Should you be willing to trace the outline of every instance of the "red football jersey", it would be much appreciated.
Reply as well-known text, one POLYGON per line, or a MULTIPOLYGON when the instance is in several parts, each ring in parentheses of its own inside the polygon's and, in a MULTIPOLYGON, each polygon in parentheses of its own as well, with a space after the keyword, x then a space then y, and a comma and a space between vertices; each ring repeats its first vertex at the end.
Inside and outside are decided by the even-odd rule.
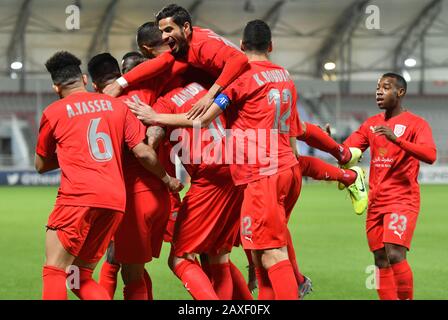
POLYGON ((187 61, 190 65, 204 70, 208 72, 213 76, 217 78, 216 83, 223 87, 228 86, 243 70, 247 63, 247 57, 242 53, 238 47, 227 39, 218 35, 211 30, 197 27, 193 27, 192 39, 189 44, 189 49, 187 55, 187 61))
MULTIPOLYGON (((165 187, 164 183, 157 177, 153 174, 147 171, 138 161, 130 150, 126 150, 124 155, 123 164, 123 169, 127 193, 135 193, 147 190, 159 190, 165 187)), ((163 83, 152 80, 147 80, 136 86, 132 86, 126 89, 123 95, 118 98, 123 101, 127 100, 136 101, 140 101, 150 105, 154 103, 161 92, 163 88, 163 83)), ((133 117, 137 120, 134 114, 133 117)))
POLYGON ((290 145, 290 137, 296 137, 301 135, 302 131, 296 106, 297 94, 294 83, 289 74, 285 69, 268 61, 250 62, 250 67, 223 92, 232 102, 227 109, 229 113, 227 120, 232 130, 233 143, 236 148, 234 154, 235 158, 231 167, 232 174, 234 181, 237 185, 244 184, 281 171, 291 167, 298 163, 290 145), (237 158, 244 150, 244 162, 237 158))
MULTIPOLYGON (((243 70, 247 63, 247 57, 240 51, 238 47, 225 38, 219 36, 209 29, 204 29, 197 27, 193 27, 192 39, 189 44, 189 48, 185 58, 187 63, 192 66, 204 70, 213 76, 219 86, 225 87, 231 83, 243 70)), ((175 69, 178 68, 179 61, 174 62, 173 56, 169 53, 164 53, 158 57, 144 62, 134 68, 122 77, 131 85, 143 80, 153 77, 162 73, 171 68, 175 69)))
POLYGON ((145 128, 129 110, 127 106, 118 99, 102 94, 83 92, 72 94, 49 105, 43 112, 36 149, 36 153, 44 157, 49 157, 56 152, 61 170, 61 182, 57 198, 56 205, 85 206, 106 208, 121 211, 125 210, 125 187, 123 179, 122 160, 124 143, 130 150, 145 139, 145 128))
MULTIPOLYGON (((144 81, 126 88, 123 93, 119 98, 123 101, 128 100, 140 101, 149 105, 153 105, 161 94, 168 89, 178 87, 184 80, 179 76, 188 68, 187 64, 175 61, 163 74, 151 79, 145 80, 144 81)), ((124 174, 127 191, 131 193, 139 192, 147 190, 157 190, 165 187, 164 183, 158 178, 143 167, 134 156, 131 151, 126 151, 124 161, 124 174)), ((166 154, 170 151, 165 149, 166 145, 163 141, 159 147, 158 153, 160 162, 171 176, 175 170, 174 165, 166 154)))
MULTIPOLYGON (((209 128, 199 129, 195 135, 193 128, 170 128, 166 135, 169 139, 173 147, 173 154, 178 154, 185 168, 195 183, 208 183, 211 181, 227 181, 230 177, 229 166, 225 164, 225 144, 223 139, 225 135, 225 119, 222 114, 210 124, 209 128)), ((198 101, 207 91, 204 87, 197 83, 193 82, 184 88, 178 88, 173 90, 157 100, 153 107, 156 112, 161 113, 183 114, 189 111, 194 103, 198 101)))
POLYGON ((350 147, 357 147, 364 151, 370 146, 371 152, 371 158, 369 184, 369 212, 400 212, 404 210, 418 212, 420 207, 420 193, 418 181, 419 165, 419 160, 385 137, 373 133, 374 127, 381 125, 391 127, 398 139, 418 144, 423 144, 436 149, 429 124, 422 118, 408 111, 386 120, 384 112, 369 118, 361 125, 359 129, 347 138, 344 144, 350 147))

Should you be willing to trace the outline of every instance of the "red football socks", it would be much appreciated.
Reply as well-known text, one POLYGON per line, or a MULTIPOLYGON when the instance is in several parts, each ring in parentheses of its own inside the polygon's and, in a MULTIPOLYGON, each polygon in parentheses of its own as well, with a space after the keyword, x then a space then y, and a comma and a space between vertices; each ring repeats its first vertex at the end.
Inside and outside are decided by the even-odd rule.
POLYGON ((153 300, 152 285, 152 281, 150 276, 146 269, 144 269, 144 278, 147 290, 147 296, 148 300, 153 300))
POLYGON ((233 284, 232 277, 230 269, 230 263, 220 263, 218 264, 209 264, 210 275, 212 284, 215 291, 220 300, 231 300, 233 293, 233 284))
POLYGON ((181 280, 185 287, 195 300, 219 300, 219 299, 209 279, 200 266, 194 262, 189 260, 184 260, 175 266, 174 271, 177 277, 181 280))
POLYGON ((65 271, 62 269, 51 266, 43 266, 43 271, 42 275, 43 279, 43 292, 42 296, 43 300, 67 300, 67 296, 66 279, 67 275, 65 271))
POLYGON ((325 132, 317 126, 307 122, 306 125, 306 131, 305 136, 300 139, 304 141, 310 146, 316 148, 323 151, 331 154, 337 159, 339 163, 344 164, 348 162, 351 157, 351 153, 349 149, 343 145, 339 144, 333 139, 325 132))
POLYGON ((394 274, 395 282, 397 289, 397 293, 398 299, 403 300, 413 300, 413 274, 411 269, 406 259, 400 262, 392 265, 391 266, 394 274))
POLYGON ((253 296, 250 292, 245 279, 243 275, 237 267, 230 261, 229 262, 230 269, 233 285, 233 291, 232 300, 253 300, 253 296))
POLYGON ((120 265, 114 264, 108 263, 110 262, 105 261, 102 266, 100 273, 99 280, 99 284, 105 288, 109 295, 112 300, 113 300, 117 285, 117 275, 120 269, 120 265))
POLYGON ((288 240, 287 247, 289 260, 291 263, 294 273, 297 283, 297 285, 299 285, 305 281, 303 274, 302 275, 300 271, 297 262, 295 252, 293 245, 291 236, 289 230, 288 231, 288 237, 287 242, 288 240))
POLYGON ((356 179, 357 175, 355 171, 351 170, 342 169, 327 163, 324 161, 318 158, 307 156, 300 156, 298 159, 301 170, 303 176, 307 176, 317 180, 338 181, 342 183, 346 186, 351 185, 356 179))
POLYGON ((72 287, 72 291, 76 296, 82 300, 111 300, 110 296, 106 289, 98 283, 92 279, 93 270, 88 268, 79 267, 79 274, 80 278, 79 289, 73 288, 72 287))
POLYGON ((123 290, 124 300, 148 300, 148 293, 146 283, 143 275, 141 278, 126 285, 125 285, 123 290))
POLYGON ((256 267, 255 270, 258 283, 258 300, 273 300, 275 299, 275 295, 271 282, 269 278, 268 273, 264 268, 260 267, 256 267))
POLYGON ((397 294, 397 289, 395 283, 394 273, 391 267, 387 267, 389 268, 379 268, 379 279, 378 288, 377 290, 380 300, 396 300, 398 299, 397 294))
POLYGON ((275 300, 298 300, 299 298, 298 287, 292 266, 289 260, 283 260, 270 267, 268 270, 268 275, 272 285, 275 295, 275 300))

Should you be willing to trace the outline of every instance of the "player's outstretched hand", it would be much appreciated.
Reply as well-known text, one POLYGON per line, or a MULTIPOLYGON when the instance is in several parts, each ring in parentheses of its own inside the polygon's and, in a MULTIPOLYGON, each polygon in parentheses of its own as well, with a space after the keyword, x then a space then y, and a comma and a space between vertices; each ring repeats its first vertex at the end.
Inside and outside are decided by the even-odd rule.
POLYGON ((170 178, 166 184, 170 191, 174 193, 177 193, 181 191, 184 187, 182 183, 176 178, 170 177, 170 178))
POLYGON ((192 108, 186 115, 186 117, 190 120, 194 120, 204 115, 207 111, 209 107, 213 104, 214 98, 209 96, 208 94, 205 94, 202 98, 195 103, 192 108))
POLYGON ((393 142, 395 142, 397 138, 397 136, 393 133, 392 129, 386 126, 384 126, 380 125, 382 126, 377 126, 373 127, 373 133, 377 134, 378 135, 383 135, 389 140, 393 142))
POLYGON ((154 119, 157 114, 150 106, 140 101, 138 102, 134 102, 130 100, 125 100, 125 102, 128 106, 131 111, 135 114, 138 119, 142 121, 145 125, 151 125, 157 123, 154 119))
POLYGON ((117 97, 122 93, 123 89, 118 83, 119 82, 115 81, 114 82, 108 85, 103 89, 103 93, 109 95, 113 97, 117 97))

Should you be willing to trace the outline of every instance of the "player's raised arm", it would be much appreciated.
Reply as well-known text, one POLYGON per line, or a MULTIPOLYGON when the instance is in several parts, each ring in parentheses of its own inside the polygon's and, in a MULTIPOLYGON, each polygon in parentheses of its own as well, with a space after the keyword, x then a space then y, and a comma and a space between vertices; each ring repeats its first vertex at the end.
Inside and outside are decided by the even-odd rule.
POLYGON ((367 124, 362 124, 359 128, 348 137, 343 143, 345 146, 358 148, 363 152, 369 148, 368 130, 369 130, 366 125, 367 124))
POLYGON ((144 80, 152 78, 162 73, 170 68, 174 62, 174 58, 171 54, 167 52, 153 59, 150 59, 140 64, 124 75, 109 85, 104 88, 103 93, 116 97, 121 93, 123 89, 132 84, 138 83, 144 80))
POLYGON ((188 118, 187 114, 158 113, 148 105, 142 102, 134 102, 129 100, 125 101, 131 111, 135 114, 137 118, 147 125, 153 125, 157 124, 165 126, 178 127, 190 127, 197 126, 201 128, 208 127, 211 122, 222 113, 224 109, 220 105, 216 100, 220 97, 218 97, 212 105, 203 116, 194 120, 188 118))
MULTIPOLYGON (((209 90, 207 94, 200 99, 187 114, 188 118, 195 119, 205 114, 208 108, 213 102, 216 96, 224 89, 230 85, 245 69, 248 64, 248 59, 245 54, 231 46, 225 45, 217 52, 212 62, 218 66, 224 65, 223 66, 221 74, 209 90)), ((210 48, 204 48, 203 51, 213 50, 212 48, 212 44, 204 44, 204 46, 210 46, 210 48)))

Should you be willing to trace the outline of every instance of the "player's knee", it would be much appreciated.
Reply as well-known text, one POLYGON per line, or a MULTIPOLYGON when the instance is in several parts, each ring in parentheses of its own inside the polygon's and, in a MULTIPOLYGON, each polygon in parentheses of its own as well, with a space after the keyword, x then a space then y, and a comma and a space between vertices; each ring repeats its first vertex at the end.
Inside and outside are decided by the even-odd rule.
POLYGON ((142 278, 144 273, 144 264, 126 264, 128 265, 123 264, 122 266, 121 273, 123 279, 123 283, 128 284, 138 280, 142 278))
POLYGON ((388 253, 388 259, 390 263, 391 264, 395 264, 400 262, 404 260, 406 257, 405 253, 401 250, 397 249, 391 249, 388 253))
POLYGON ((267 250, 263 250, 262 254, 261 255, 261 261, 263 268, 267 270, 268 269, 279 262, 283 261, 288 259, 288 255, 287 253, 286 246, 285 248, 271 249, 267 250))
POLYGON ((386 268, 390 266, 390 265, 387 254, 386 253, 384 249, 380 249, 382 250, 375 251, 374 254, 375 265, 379 268, 386 268))

